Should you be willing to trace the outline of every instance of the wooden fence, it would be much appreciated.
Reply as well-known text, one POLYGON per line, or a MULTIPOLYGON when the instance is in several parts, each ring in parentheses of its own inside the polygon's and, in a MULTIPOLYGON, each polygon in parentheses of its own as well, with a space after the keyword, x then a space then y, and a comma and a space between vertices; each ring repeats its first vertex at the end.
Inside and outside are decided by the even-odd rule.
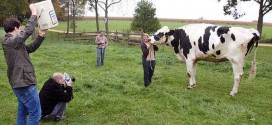
MULTIPOLYGON (((123 41, 127 43, 132 45, 139 44, 140 44, 142 37, 143 33, 139 33, 121 32, 116 31, 114 32, 109 32, 106 34, 106 38, 107 36, 108 40, 112 40, 116 42, 120 42, 123 41)), ((62 33, 58 33, 58 40, 60 39, 64 39, 66 41, 73 41, 84 40, 91 41, 95 42, 95 39, 99 32, 84 32, 68 33, 64 32, 62 33)))

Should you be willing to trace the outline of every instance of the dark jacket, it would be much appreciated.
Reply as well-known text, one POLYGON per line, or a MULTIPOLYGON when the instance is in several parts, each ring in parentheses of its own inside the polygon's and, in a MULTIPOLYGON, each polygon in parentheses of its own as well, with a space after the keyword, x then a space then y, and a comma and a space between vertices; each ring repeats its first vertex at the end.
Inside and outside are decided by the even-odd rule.
MULTIPOLYGON (((149 51, 145 43, 143 41, 141 44, 142 56, 142 60, 146 60, 147 57, 149 53, 149 51)), ((155 45, 153 45, 154 51, 154 55, 156 50, 157 52, 159 48, 155 45)))
POLYGON ((72 87, 68 86, 65 87, 65 88, 61 85, 57 83, 54 79, 50 78, 44 83, 44 84, 39 94, 41 106, 42 111, 42 115, 44 116, 50 114, 54 109, 54 108, 58 102, 68 102, 72 100, 73 96, 73 91, 72 87))
POLYGON ((33 42, 28 45, 25 45, 25 42, 28 37, 34 32, 37 20, 37 16, 32 15, 29 20, 25 27, 19 34, 14 36, 10 34, 6 34, 5 37, 4 42, 3 40, 2 45, 7 66, 8 66, 7 70, 7 74, 9 81, 9 82, 12 87, 13 88, 17 88, 29 86, 33 84, 36 84, 36 80, 34 68, 29 56, 29 53, 31 53, 37 50, 41 44, 44 39, 44 37, 38 36, 33 42))

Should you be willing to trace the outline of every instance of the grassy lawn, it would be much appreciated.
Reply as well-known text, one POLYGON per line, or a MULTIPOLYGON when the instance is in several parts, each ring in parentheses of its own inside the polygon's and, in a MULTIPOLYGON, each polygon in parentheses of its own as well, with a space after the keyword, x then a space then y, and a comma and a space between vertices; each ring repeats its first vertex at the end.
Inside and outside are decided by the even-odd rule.
MULTIPOLYGON (((257 74, 256 79, 248 80, 248 75, 251 64, 253 53, 251 53, 245 64, 244 70, 245 74, 240 86, 239 93, 234 97, 228 96, 233 86, 233 78, 231 64, 227 62, 217 64, 208 62, 197 62, 197 88, 190 90, 186 89, 188 84, 188 79, 184 63, 180 64, 176 58, 173 51, 170 47, 159 46, 160 50, 156 54, 157 63, 152 85, 146 89, 143 84, 143 72, 141 62, 141 50, 139 46, 130 46, 124 43, 115 43, 111 40, 109 46, 106 51, 105 66, 101 68, 96 68, 96 48, 93 41, 68 41, 58 40, 55 34, 48 33, 45 41, 35 53, 31 54, 31 58, 35 68, 38 83, 37 87, 39 91, 44 83, 50 76, 54 72, 65 72, 77 78, 74 87, 74 98, 68 105, 66 113, 67 119, 56 124, 83 125, 99 125, 103 124, 108 125, 122 124, 141 125, 178 125, 183 124, 187 125, 206 124, 208 125, 219 124, 235 125, 240 124, 250 124, 265 125, 272 124, 272 100, 272 58, 269 56, 272 51, 271 47, 259 47, 257 54, 257 74)), ((0 96, 1 100, 0 107, 1 111, 0 116, 1 125, 11 125, 15 124, 17 108, 17 102, 6 77, 6 66, 1 46, 0 55, 0 96)), ((41 121, 39 125, 54 125, 57 123, 50 121, 41 121)), ((0 30, 0 38, 3 39, 3 30, 0 30)))

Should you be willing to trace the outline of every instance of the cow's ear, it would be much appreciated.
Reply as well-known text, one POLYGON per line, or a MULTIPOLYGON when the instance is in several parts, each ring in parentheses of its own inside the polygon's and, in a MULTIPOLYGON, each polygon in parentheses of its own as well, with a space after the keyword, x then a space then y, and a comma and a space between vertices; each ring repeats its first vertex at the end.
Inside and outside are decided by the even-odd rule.
POLYGON ((175 32, 175 30, 170 30, 169 32, 165 33, 166 36, 170 36, 174 34, 175 32))

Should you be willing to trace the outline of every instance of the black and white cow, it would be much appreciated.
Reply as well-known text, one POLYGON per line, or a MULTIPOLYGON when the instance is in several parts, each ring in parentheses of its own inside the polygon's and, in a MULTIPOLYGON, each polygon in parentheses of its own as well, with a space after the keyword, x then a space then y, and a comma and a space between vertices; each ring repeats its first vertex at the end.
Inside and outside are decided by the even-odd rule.
MULTIPOLYGON (((255 48, 254 59, 252 69, 256 74, 256 69, 254 69, 256 66, 255 62, 256 54, 256 50, 260 36, 258 31, 254 29, 247 29, 239 27, 231 27, 217 26, 209 24, 189 24, 191 25, 186 25, 177 29, 171 30, 166 26, 157 31, 154 35, 150 37, 152 43, 164 43, 172 46, 177 57, 181 62, 185 62, 187 69, 187 73, 189 77, 189 84, 188 88, 192 88, 196 87, 196 83, 195 79, 196 73, 196 62, 201 60, 215 62, 229 61, 232 65, 234 77, 234 83, 232 91, 231 90, 230 95, 234 96, 238 91, 240 81, 244 73, 243 68, 244 63, 247 56, 253 47, 256 42, 255 48)), ((255 76, 255 74, 252 75, 255 76)))

